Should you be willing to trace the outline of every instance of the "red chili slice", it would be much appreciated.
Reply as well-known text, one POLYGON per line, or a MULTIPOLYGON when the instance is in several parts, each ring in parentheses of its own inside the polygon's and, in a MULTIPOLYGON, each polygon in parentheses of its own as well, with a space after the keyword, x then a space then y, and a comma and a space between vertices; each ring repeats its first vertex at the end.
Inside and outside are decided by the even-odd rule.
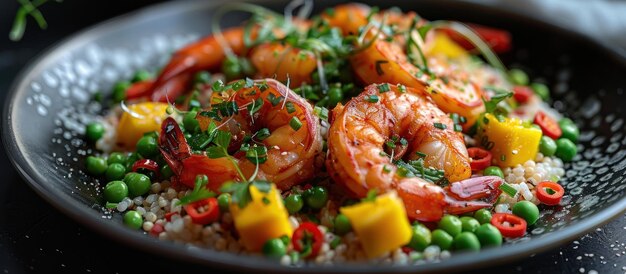
POLYGON ((315 257, 319 252, 324 241, 324 237, 322 233, 318 228, 317 225, 311 222, 302 222, 298 228, 294 231, 292 239, 292 244, 295 250, 301 253, 302 257, 315 257))
POLYGON ((213 197, 204 199, 184 206, 186 212, 191 218, 193 223, 204 225, 214 222, 218 220, 220 215, 217 199, 213 197))
POLYGON ((479 171, 483 170, 491 165, 492 159, 492 153, 487 150, 480 148, 476 147, 472 147, 467 149, 469 157, 471 158, 470 166, 473 172, 474 171, 479 171))
POLYGON ((500 232, 504 237, 515 238, 521 237, 526 233, 527 224, 525 220, 521 218, 511 214, 505 213, 495 213, 492 217, 491 224, 495 226, 500 232), (507 221, 508 225, 504 223, 507 221))
POLYGON ((523 104, 527 103, 532 97, 534 93, 533 92, 531 88, 527 86, 515 86, 513 89, 514 94, 514 98, 518 103, 523 104))
POLYGON ((535 124, 539 125, 544 135, 549 137, 555 140, 559 138, 562 134, 562 130, 556 121, 541 111, 538 111, 535 116, 534 121, 535 124))
POLYGON ((537 198, 543 203, 547 205, 558 205, 560 202, 564 194, 564 190, 562 186, 557 183, 549 181, 545 181, 537 184, 536 190, 537 198))
POLYGON ((159 224, 160 223, 155 223, 150 231, 150 234, 158 237, 160 233, 164 231, 164 229, 163 225, 159 224))
MULTIPOLYGON (((480 36, 496 53, 503 53, 509 51, 511 47, 511 36, 509 32, 502 30, 494 28, 484 26, 476 24, 468 24, 468 26, 480 36)), ((450 29, 444 29, 445 33, 458 44, 468 50, 472 50, 476 47, 463 36, 459 34, 455 31, 450 29)))
POLYGON ((135 162, 132 167, 132 171, 134 172, 138 172, 138 170, 143 169, 150 170, 148 171, 154 172, 155 176, 159 177, 159 167, 157 162, 153 160, 147 159, 140 159, 135 162))
POLYGON ((126 90, 126 99, 131 100, 129 99, 134 99, 150 95, 149 93, 150 89, 154 83, 154 81, 152 80, 145 80, 147 81, 142 81, 134 83, 126 90))

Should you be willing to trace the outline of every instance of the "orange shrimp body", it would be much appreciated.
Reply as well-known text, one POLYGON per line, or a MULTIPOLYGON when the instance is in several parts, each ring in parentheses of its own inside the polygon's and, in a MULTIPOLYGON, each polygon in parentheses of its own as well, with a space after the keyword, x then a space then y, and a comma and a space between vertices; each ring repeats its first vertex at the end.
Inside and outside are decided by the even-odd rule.
MULTIPOLYGON (((357 52, 349 58, 355 74, 362 82, 367 84, 383 82, 395 84, 400 84, 424 90, 432 97, 439 108, 447 113, 456 113, 466 118, 468 122, 463 125, 465 129, 469 128, 485 110, 480 87, 465 74, 455 70, 451 67, 432 60, 427 56, 432 75, 421 71, 418 67, 410 62, 404 49, 405 42, 403 37, 396 37, 391 41, 387 41, 382 33, 376 37, 378 32, 377 28, 373 28, 365 35, 368 40, 375 39, 370 46, 357 52)), ((350 32, 367 22, 366 17, 368 13, 366 7, 353 4, 347 4, 336 8, 333 16, 326 15, 326 19, 330 25, 341 29, 345 32, 350 32), (352 21, 338 20, 345 17, 352 17, 352 21)), ((409 29, 409 24, 416 15, 412 13, 407 14, 403 17, 399 15, 397 11, 388 11, 386 21, 400 30, 409 29)), ((381 21, 384 16, 378 13, 374 18, 381 21)))
POLYGON ((299 86, 305 83, 312 83, 311 78, 311 74, 317 67, 317 60, 314 54, 310 51, 298 49, 288 45, 284 45, 280 43, 267 43, 255 47, 250 54, 250 59, 252 63, 257 70, 257 78, 262 78, 275 77, 278 81, 285 82, 289 79, 292 86, 299 86))
MULTIPOLYGON (((276 184, 278 188, 284 190, 314 177, 317 170, 314 164, 314 159, 322 151, 322 140, 318 118, 314 116, 311 105, 278 81, 271 79, 266 79, 267 87, 262 89, 257 85, 235 91, 229 99, 236 102, 240 109, 238 113, 217 122, 199 114, 197 118, 203 131, 211 121, 216 122, 219 129, 234 132, 233 143, 240 145, 244 135, 252 135, 262 128, 268 128, 271 134, 263 140, 255 140, 257 144, 267 147, 267 160, 259 165, 256 178, 270 181, 276 184), (251 116, 247 107, 259 98, 264 103, 251 116), (301 126, 295 129, 291 122, 294 118, 301 122, 301 126), (275 98, 281 98, 278 104, 275 98)), ((206 174, 209 178, 208 187, 216 192, 224 182, 241 180, 233 163, 226 158, 212 159, 203 154, 192 154, 176 122, 172 118, 163 122, 160 140, 161 152, 181 183, 193 187, 196 175, 206 174)), ((231 144, 229 152, 247 180, 255 173, 257 166, 248 160, 243 152, 238 152, 239 146, 231 144)))
POLYGON ((497 177, 491 177, 478 181, 474 178, 467 180, 471 175, 469 159, 462 136, 453 130, 453 123, 449 117, 435 105, 425 92, 411 88, 405 88, 404 92, 399 91, 397 86, 389 85, 390 91, 380 93, 380 85, 373 84, 366 87, 361 94, 353 98, 344 106, 339 106, 333 110, 333 121, 329 130, 328 144, 327 169, 334 182, 342 185, 352 194, 358 197, 364 197, 371 190, 382 192, 396 190, 404 202, 410 218, 425 221, 436 221, 446 212, 468 211, 492 205, 491 203, 475 201, 457 201, 461 199, 484 197, 496 197, 499 193, 498 187, 502 180, 497 177), (397 168, 384 149, 384 144, 394 136, 408 140, 406 148, 396 149, 395 157, 409 160, 418 158, 417 151, 426 154, 424 161, 426 166, 444 170, 444 175, 451 183, 449 187, 443 188, 416 177, 406 178, 398 175, 397 168), (465 193, 472 186, 471 194, 465 193), (371 100, 375 96, 379 96, 377 101, 371 100))

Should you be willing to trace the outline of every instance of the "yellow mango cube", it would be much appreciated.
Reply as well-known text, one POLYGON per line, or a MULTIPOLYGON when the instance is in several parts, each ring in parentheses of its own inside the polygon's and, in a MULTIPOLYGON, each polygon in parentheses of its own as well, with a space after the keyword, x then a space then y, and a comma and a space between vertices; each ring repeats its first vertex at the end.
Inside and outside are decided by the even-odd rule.
POLYGON ((279 193, 274 184, 272 184, 269 193, 262 192, 252 184, 249 189, 252 199, 244 208, 240 208, 237 204, 231 202, 230 208, 233 218, 235 227, 245 247, 250 251, 260 251, 265 243, 270 239, 277 238, 284 236, 291 237, 293 230, 288 219, 289 215, 283 203, 279 193))
POLYGON ((519 164, 522 164, 529 160, 534 160, 538 151, 542 133, 540 129, 523 125, 521 120, 514 118, 505 118, 501 122, 493 114, 486 114, 481 122, 481 128, 479 132, 479 144, 491 151, 494 163, 501 167, 512 167, 519 164))
POLYGON ((340 212, 348 218, 355 232, 359 238, 367 256, 370 258, 375 258, 392 251, 408 243, 411 239, 412 235, 410 223, 409 223, 404 205, 402 201, 395 192, 390 192, 379 196, 373 202, 363 202, 350 206, 340 208, 340 212))
POLYGON ((165 103, 145 102, 129 105, 128 108, 129 112, 123 112, 117 128, 117 141, 118 145, 130 150, 134 149, 137 142, 146 132, 159 131, 163 120, 167 117, 166 109, 169 105, 165 103))
POLYGON ((441 33, 435 33, 434 39, 426 50, 426 55, 443 55, 449 58, 455 59, 457 58, 464 57, 468 56, 467 51, 456 43, 450 39, 448 35, 441 33))

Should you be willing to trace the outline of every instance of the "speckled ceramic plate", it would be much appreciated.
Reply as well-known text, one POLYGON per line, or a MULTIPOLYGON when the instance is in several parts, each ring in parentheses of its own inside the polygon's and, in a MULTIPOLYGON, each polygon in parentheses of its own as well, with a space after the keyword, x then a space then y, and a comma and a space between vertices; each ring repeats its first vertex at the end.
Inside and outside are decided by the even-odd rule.
MULTIPOLYGON (((15 166, 34 190, 53 205, 78 221, 111 238, 161 256, 231 269, 287 272, 292 269, 258 257, 243 258, 237 255, 195 248, 156 239, 125 227, 121 224, 119 215, 106 213, 102 208, 102 200, 98 182, 82 172, 85 156, 91 153, 89 146, 82 141, 83 125, 101 111, 99 105, 88 103, 95 91, 109 91, 116 80, 129 77, 137 68, 152 68, 164 64, 172 51, 190 41, 208 33, 212 12, 221 1, 176 1, 138 11, 109 21, 79 33, 59 43, 34 60, 15 81, 4 110, 3 141, 15 166)), ((357 265, 342 265, 331 267, 305 267, 298 272, 429 272, 465 269, 513 260, 560 245, 608 221, 626 209, 626 136, 623 88, 626 84, 626 61, 606 47, 529 17, 476 4, 444 1, 422 1, 408 5, 408 1, 382 1, 372 4, 384 7, 395 5, 407 10, 415 10, 428 19, 454 19, 481 23, 508 29, 513 33, 514 50, 502 58, 508 65, 524 68, 534 80, 541 79, 549 83, 555 99, 554 106, 574 119, 581 130, 579 154, 571 164, 566 164, 566 175, 562 182, 567 193, 562 206, 542 209, 542 217, 527 236, 504 246, 471 254, 459 254, 441 262, 405 267, 357 265)), ((233 14, 224 25, 237 23, 243 18, 233 14)), ((280 10, 283 4, 269 1, 261 4, 280 10)), ((319 2, 316 7, 318 11, 324 9, 319 2)), ((323 1, 324 5, 333 5, 332 1, 323 1)))

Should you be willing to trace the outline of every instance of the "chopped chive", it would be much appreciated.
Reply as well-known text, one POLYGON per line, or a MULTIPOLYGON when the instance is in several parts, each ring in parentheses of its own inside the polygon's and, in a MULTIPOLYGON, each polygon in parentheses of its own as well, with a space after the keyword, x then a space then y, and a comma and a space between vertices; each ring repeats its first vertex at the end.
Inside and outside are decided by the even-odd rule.
POLYGON ((457 132, 461 132, 462 130, 462 126, 458 124, 454 124, 454 131, 457 132))
POLYGON ((261 128, 256 134, 256 138, 259 140, 263 140, 267 138, 271 134, 269 129, 267 128, 261 128))
POLYGON ((433 124, 435 125, 434 126, 439 129, 443 129, 442 130, 447 128, 447 126, 446 125, 442 123, 437 122, 433 124))
POLYGON ((460 124, 465 124, 467 121, 466 117, 462 116, 460 116, 459 119, 460 124))
POLYGON ((505 155, 501 155, 500 159, 502 160, 500 161, 506 161, 506 156, 505 155))
POLYGON ((402 146, 404 146, 408 145, 408 141, 404 138, 400 138, 400 142, 402 146))
POLYGON ((424 153, 419 151, 418 150, 415 154, 421 158, 425 158, 427 155, 424 153))
POLYGON ((248 88, 249 88, 253 87, 254 83, 255 82, 251 79, 247 77, 246 76, 245 82, 245 86, 243 87, 248 88))
POLYGON ((328 119, 329 110, 327 108, 323 107, 315 106, 314 111, 314 115, 315 115, 322 119, 327 121, 328 119))
POLYGON ((458 124, 459 122, 459 115, 456 113, 450 113, 450 115, 449 115, 453 122, 453 123, 458 124))
POLYGON ((290 124, 291 128, 295 131, 298 131, 302 126, 302 122, 298 119, 299 118, 295 116, 290 120, 290 124))
POLYGON ((381 84, 377 86, 380 93, 382 93, 390 91, 390 87, 388 83, 383 83, 385 84, 381 84))
POLYGON ((384 165, 383 168, 383 172, 388 173, 392 170, 386 165, 384 165))
POLYGON ((376 95, 369 95, 365 97, 365 100, 371 103, 377 103, 379 101, 379 97, 376 95))
POLYGON ((339 237, 335 237, 330 243, 330 245, 331 249, 335 249, 340 243, 341 245, 341 238, 339 237))
POLYGON ((220 80, 218 80, 214 82, 212 86, 213 91, 214 91, 218 92, 223 91, 224 87, 224 83, 220 80))
POLYGON ((501 190, 509 196, 511 197, 515 197, 516 193, 517 195, 517 190, 514 188, 509 184, 505 182, 499 186, 500 191, 501 190))
POLYGON ((105 204, 105 208, 110 209, 116 208, 118 204, 119 203, 114 203, 108 202, 105 204))
POLYGON ((404 85, 400 84, 397 85, 399 91, 402 93, 405 93, 406 91, 406 87, 404 85))
POLYGON ((287 110, 290 114, 296 111, 294 104, 291 102, 287 102, 286 105, 285 104, 287 110))
POLYGON ((283 98, 283 96, 276 96, 272 93, 270 93, 267 98, 273 106, 275 106, 282 102, 283 98))

